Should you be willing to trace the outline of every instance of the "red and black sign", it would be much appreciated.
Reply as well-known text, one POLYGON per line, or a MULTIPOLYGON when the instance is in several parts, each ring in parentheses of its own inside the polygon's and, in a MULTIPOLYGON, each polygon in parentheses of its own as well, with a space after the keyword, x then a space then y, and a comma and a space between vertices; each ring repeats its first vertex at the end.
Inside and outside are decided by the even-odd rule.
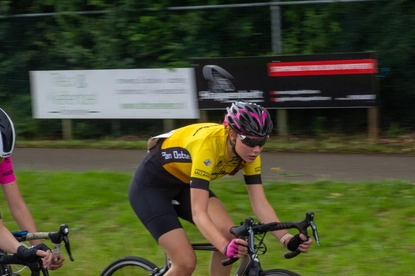
POLYGON ((197 98, 200 110, 217 109, 222 109, 230 105, 233 101, 243 99, 258 103, 267 108, 274 109, 305 108, 366 108, 375 107, 377 102, 378 86, 376 75, 377 71, 377 63, 371 52, 365 53, 350 53, 315 55, 224 58, 193 59, 196 77, 197 98))

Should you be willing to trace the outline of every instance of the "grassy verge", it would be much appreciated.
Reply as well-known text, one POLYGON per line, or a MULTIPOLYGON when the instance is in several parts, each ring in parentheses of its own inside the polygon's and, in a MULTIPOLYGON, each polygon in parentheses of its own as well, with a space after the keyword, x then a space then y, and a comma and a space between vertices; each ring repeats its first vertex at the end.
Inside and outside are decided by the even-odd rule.
MULTIPOLYGON (((319 231, 322 247, 313 246, 309 254, 289 260, 283 258, 284 249, 271 236, 267 237, 268 253, 261 258, 264 268, 281 267, 294 270, 304 275, 405 275, 412 270, 415 257, 415 238, 413 234, 415 227, 415 186, 411 183, 396 181, 385 181, 368 183, 341 183, 329 182, 307 183, 284 183, 268 182, 264 183, 268 197, 282 220, 303 220, 306 211, 315 211, 315 220, 319 231)), ((127 255, 139 255, 160 264, 162 260, 162 252, 135 216, 129 205, 127 198, 127 189, 131 178, 131 174, 104 172, 87 172, 83 173, 18 171, 17 175, 22 192, 38 224, 39 231, 58 230, 60 223, 67 223, 71 230, 70 237, 72 252, 75 259, 73 263, 66 259, 64 267, 51 275, 71 275, 96 276, 114 259, 127 255)), ((230 177, 212 182, 211 187, 220 198, 226 199, 225 204, 237 224, 247 216, 252 215, 244 184, 230 177)), ((206 275, 209 253, 198 254, 199 266, 195 275, 206 275)), ((17 229, 3 199, 1 208, 4 221, 11 230, 17 229)), ((184 223, 193 241, 204 241, 195 227, 184 223)), ((21 275, 30 275, 27 271, 21 275)))

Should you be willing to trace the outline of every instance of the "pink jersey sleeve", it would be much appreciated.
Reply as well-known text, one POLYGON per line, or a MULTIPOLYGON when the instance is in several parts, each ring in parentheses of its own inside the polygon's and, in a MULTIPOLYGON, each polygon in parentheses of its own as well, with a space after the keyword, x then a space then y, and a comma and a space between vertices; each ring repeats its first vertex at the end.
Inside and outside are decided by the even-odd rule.
POLYGON ((13 170, 12 161, 11 157, 6 157, 0 164, 0 184, 7 184, 12 182, 16 180, 15 174, 14 174, 13 170))

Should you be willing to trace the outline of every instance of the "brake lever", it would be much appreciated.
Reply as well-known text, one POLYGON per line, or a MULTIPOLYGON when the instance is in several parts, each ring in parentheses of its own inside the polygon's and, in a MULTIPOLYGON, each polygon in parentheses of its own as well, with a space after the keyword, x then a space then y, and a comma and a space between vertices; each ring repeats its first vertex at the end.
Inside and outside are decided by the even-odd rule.
POLYGON ((320 244, 318 233, 317 228, 313 220, 312 222, 311 220, 310 225, 312 229, 314 238, 318 246, 321 246, 321 242, 320 244))
POLYGON ((41 270, 44 276, 49 276, 48 269, 47 270, 44 266, 43 268, 43 264, 41 267, 41 270))
MULTIPOLYGON (((316 223, 315 225, 314 220, 314 212, 307 212, 306 215, 306 219, 307 225, 306 232, 308 228, 309 225, 311 227, 313 234, 313 235, 318 246, 321 246, 319 239, 316 223)), ((307 236, 308 238, 308 235, 307 236)))
POLYGON ((49 276, 48 270, 43 266, 43 261, 41 257, 40 256, 38 260, 34 262, 28 263, 25 265, 30 269, 31 273, 31 276, 40 276, 40 271, 42 271, 42 274, 45 276, 49 276))
POLYGON ((70 248, 69 239, 66 235, 65 237, 64 235, 63 240, 64 241, 66 250, 71 261, 75 261, 74 260, 72 256, 70 248))

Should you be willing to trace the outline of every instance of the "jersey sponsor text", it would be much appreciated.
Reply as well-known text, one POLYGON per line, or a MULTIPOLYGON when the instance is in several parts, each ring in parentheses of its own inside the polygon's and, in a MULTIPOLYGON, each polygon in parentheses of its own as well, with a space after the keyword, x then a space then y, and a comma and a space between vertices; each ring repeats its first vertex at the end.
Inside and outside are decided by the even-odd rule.
POLYGON ((163 157, 167 160, 174 159, 178 159, 183 160, 183 159, 187 160, 191 160, 190 155, 185 153, 182 151, 174 151, 171 153, 164 151, 161 152, 161 153, 163 157))

